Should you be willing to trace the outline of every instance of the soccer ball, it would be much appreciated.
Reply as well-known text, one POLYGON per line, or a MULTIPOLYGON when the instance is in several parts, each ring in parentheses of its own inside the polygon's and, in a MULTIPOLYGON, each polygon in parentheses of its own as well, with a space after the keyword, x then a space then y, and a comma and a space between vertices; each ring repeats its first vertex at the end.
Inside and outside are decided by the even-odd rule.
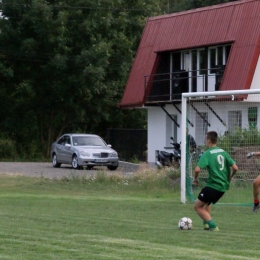
POLYGON ((181 230, 191 230, 193 226, 192 221, 191 219, 187 217, 184 217, 180 219, 178 224, 178 228, 181 230))

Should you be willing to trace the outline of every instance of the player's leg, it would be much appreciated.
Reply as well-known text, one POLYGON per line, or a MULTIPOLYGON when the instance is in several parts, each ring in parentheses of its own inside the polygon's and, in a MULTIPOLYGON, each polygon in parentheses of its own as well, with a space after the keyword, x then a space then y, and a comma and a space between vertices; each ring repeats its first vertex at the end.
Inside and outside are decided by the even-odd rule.
POLYGON ((211 209, 211 205, 210 204, 206 204, 204 207, 204 208, 210 215, 211 209))
POLYGON ((210 214, 211 208, 210 204, 213 202, 214 204, 222 195, 222 193, 219 194, 219 192, 213 189, 208 187, 204 187, 199 194, 197 199, 194 205, 194 208, 198 215, 203 219, 203 223, 204 229, 209 230, 215 231, 219 231, 219 230, 216 224, 212 219, 210 214))
POLYGON ((206 204, 208 203, 203 202, 198 199, 197 199, 194 205, 194 209, 201 218, 203 221, 203 227, 205 230, 209 230, 209 226, 208 223, 211 219, 210 212, 210 205, 206 204))
POLYGON ((216 224, 212 219, 210 213, 210 205, 207 205, 207 203, 202 201, 199 199, 198 199, 195 201, 194 208, 198 215, 202 218, 203 222, 203 226, 205 230, 215 231, 219 231, 219 230, 216 224))
POLYGON ((199 199, 198 198, 195 202, 194 207, 194 209, 197 213, 204 221, 208 222, 211 218, 210 213, 209 215, 208 206, 210 205, 206 206, 208 204, 204 202, 199 199))
POLYGON ((253 212, 255 212, 256 213, 259 208, 259 195, 260 179, 260 174, 253 182, 253 193, 254 201, 253 212))
MULTIPOLYGON (((204 206, 205 210, 209 213, 210 216, 211 206, 212 205, 207 204, 204 206)), ((204 230, 209 230, 209 226, 206 221, 203 220, 203 224, 204 230)))

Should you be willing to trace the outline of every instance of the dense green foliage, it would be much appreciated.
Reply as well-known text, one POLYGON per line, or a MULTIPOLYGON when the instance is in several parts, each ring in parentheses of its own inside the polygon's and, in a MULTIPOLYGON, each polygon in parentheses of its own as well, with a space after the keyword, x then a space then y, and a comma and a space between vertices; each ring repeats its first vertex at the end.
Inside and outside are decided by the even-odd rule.
POLYGON ((15 149, 13 156, 17 154, 21 157, 27 156, 32 158, 41 155, 48 156, 51 143, 61 134, 65 132, 81 132, 96 133, 105 138, 106 128, 146 128, 146 112, 142 110, 121 110, 116 106, 121 100, 130 69, 140 40, 143 28, 148 17, 226 1, 198 1, 181 1, 151 0, 147 1, 139 0, 132 1, 126 0, 62 0, 58 1, 54 0, 1 0, 0 7, 3 16, 0 20, 0 76, 1 80, 0 97, 0 139, 11 141, 15 149))
POLYGON ((236 1, 238 0, 183 0, 181 1, 169 1, 170 12, 174 12, 178 11, 187 10, 193 9, 206 6, 210 6, 218 4, 230 2, 236 1), (173 2, 173 4, 170 3, 173 2))

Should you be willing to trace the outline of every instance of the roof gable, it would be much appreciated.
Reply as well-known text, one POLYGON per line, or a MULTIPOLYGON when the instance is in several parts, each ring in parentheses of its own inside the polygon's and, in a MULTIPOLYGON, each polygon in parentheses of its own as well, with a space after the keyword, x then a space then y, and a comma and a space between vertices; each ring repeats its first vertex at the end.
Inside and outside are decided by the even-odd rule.
POLYGON ((226 68, 225 76, 220 90, 225 90, 248 89, 251 83, 259 55, 260 51, 260 0, 243 0, 234 2, 191 10, 177 13, 149 18, 147 21, 127 83, 120 107, 134 107, 143 105, 145 92, 144 81, 144 76, 152 74, 158 52, 170 51, 196 48, 224 43, 233 42, 226 68))

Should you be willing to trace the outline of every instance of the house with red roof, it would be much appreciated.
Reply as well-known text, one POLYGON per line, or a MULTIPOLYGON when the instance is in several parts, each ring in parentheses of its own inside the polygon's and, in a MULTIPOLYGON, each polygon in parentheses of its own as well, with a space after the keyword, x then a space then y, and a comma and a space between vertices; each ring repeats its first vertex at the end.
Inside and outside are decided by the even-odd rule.
MULTIPOLYGON (((186 127, 181 127, 181 94, 189 92, 205 92, 239 90, 260 89, 260 0, 241 0, 223 4, 149 18, 146 23, 131 71, 119 107, 123 109, 136 108, 146 109, 148 114, 148 162, 155 162, 155 150, 163 150, 170 145, 170 136, 173 136, 176 142, 180 142, 182 133, 186 127)), ((233 128, 231 120, 229 123, 229 110, 219 117, 224 118, 225 124, 219 124, 219 120, 208 114, 203 115, 212 121, 207 130, 217 130, 222 133, 233 128)), ((190 132, 199 144, 203 142, 205 134, 197 127, 199 118, 194 119, 194 125, 190 132)), ((236 113, 235 107, 230 112, 235 113, 242 125, 248 124, 248 117, 242 117, 243 111, 236 113)))

